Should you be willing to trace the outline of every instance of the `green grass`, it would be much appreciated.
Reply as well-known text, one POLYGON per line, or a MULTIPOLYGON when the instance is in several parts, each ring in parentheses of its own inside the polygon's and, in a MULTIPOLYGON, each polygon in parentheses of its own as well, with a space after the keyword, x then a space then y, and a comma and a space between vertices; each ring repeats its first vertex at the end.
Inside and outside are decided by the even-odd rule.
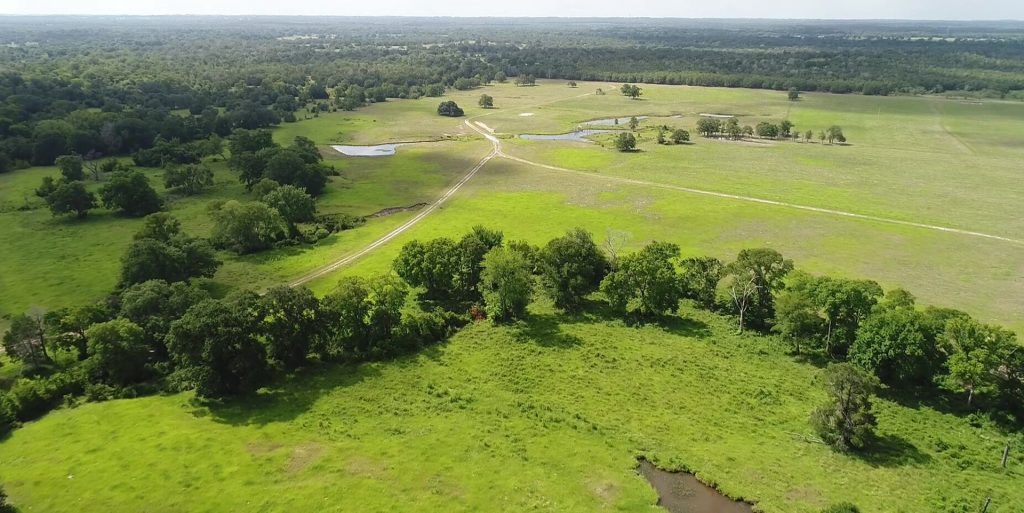
POLYGON ((927 407, 908 408, 888 400, 876 400, 881 444, 873 457, 841 455, 809 441, 808 412, 823 399, 813 366, 795 361, 767 339, 735 336, 725 320, 692 310, 665 327, 627 328, 595 306, 588 315, 564 318, 542 301, 531 306, 532 319, 516 326, 493 327, 487 322, 469 327, 448 343, 396 362, 315 370, 253 398, 226 405, 202 405, 186 394, 116 401, 61 410, 20 429, 0 445, 0 474, 14 503, 32 511, 80 511, 83 503, 109 512, 322 511, 444 511, 657 512, 655 494, 633 469, 640 454, 668 467, 690 469, 728 494, 754 500, 767 513, 810 513, 833 501, 852 500, 865 511, 921 512, 974 511, 987 495, 994 498, 992 513, 1007 513, 1024 508, 1020 451, 1015 452, 1008 472, 997 467, 1005 435, 927 407))

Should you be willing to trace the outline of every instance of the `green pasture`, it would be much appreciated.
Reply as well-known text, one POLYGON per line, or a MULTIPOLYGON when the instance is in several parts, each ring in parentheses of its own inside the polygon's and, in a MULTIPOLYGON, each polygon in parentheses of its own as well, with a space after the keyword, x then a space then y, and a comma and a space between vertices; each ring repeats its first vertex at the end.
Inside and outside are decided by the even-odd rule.
POLYGON ((761 337, 737 337, 726 320, 687 308, 676 321, 639 328, 626 327, 595 303, 583 316, 561 316, 542 300, 531 306, 531 319, 516 325, 497 328, 486 322, 469 327, 447 343, 399 361, 361 366, 315 368, 252 398, 226 404, 201 404, 187 394, 114 401, 59 410, 18 430, 0 445, 0 475, 13 501, 29 511, 72 512, 87 507, 111 512, 332 511, 592 512, 596 511, 657 512, 655 493, 633 469, 641 454, 668 468, 688 468, 729 495, 755 501, 765 513, 816 513, 827 503, 849 500, 872 512, 974 511, 987 495, 993 497, 992 513, 1010 513, 1024 508, 1020 452, 1015 452, 1008 471, 998 465, 1006 434, 921 405, 909 407, 888 399, 878 399, 879 437, 877 451, 868 457, 844 456, 809 440, 808 413, 824 397, 815 379, 821 370, 786 355, 784 349, 761 337))

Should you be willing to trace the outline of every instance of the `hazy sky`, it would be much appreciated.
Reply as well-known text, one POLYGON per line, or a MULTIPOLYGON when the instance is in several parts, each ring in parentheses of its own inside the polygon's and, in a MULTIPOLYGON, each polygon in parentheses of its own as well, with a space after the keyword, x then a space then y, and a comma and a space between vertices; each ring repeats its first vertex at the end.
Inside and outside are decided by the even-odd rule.
POLYGON ((619 16, 666 17, 884 19, 973 20, 1024 19, 1024 0, 688 0, 385 0, 381 1, 359 0, 94 0, 0 0, 0 13, 7 14, 255 14, 383 16, 593 16, 598 17, 619 16))

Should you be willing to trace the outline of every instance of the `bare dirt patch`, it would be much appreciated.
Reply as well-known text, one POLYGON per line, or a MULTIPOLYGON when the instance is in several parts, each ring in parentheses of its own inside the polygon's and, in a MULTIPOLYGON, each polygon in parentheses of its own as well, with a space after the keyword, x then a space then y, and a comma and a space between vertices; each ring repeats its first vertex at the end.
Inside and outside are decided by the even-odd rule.
POLYGON ((307 443, 294 448, 286 463, 285 470, 287 474, 292 475, 298 474, 309 467, 319 459, 323 451, 323 447, 319 444, 315 443, 307 443))
POLYGON ((428 203, 418 203, 413 205, 402 207, 390 207, 382 209, 367 216, 369 218, 377 218, 384 217, 404 212, 419 210, 428 205, 428 203))

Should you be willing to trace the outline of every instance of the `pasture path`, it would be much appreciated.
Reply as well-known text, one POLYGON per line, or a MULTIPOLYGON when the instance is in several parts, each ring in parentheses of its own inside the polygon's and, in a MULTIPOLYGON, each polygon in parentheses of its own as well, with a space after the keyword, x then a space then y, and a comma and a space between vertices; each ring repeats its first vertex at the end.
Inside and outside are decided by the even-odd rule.
MULTIPOLYGON (((500 139, 494 133, 494 129, 474 120, 499 112, 493 111, 468 118, 464 121, 465 125, 492 143, 492 150, 437 199, 414 217, 363 248, 296 279, 288 284, 292 287, 300 286, 344 267, 382 246, 410 229, 441 206, 453 196, 489 162, 495 158, 504 158, 527 165, 563 173, 568 173, 606 181, 656 188, 732 200, 806 211, 815 213, 916 228, 999 241, 1024 246, 1023 240, 969 230, 857 213, 754 197, 621 177, 607 176, 540 163, 507 154, 503 151, 500 139)), ((974 153, 972 149, 941 124, 941 113, 932 105, 937 121, 944 131, 957 141, 962 149, 974 153)), ((577 98, 589 96, 592 92, 555 100, 528 107, 535 108, 577 98)))
MULTIPOLYGON (((457 182, 449 188, 436 200, 415 216, 365 247, 300 277, 288 283, 289 288, 300 286, 331 273, 348 265, 392 240, 408 230, 430 214, 439 208, 470 180, 493 158, 504 155, 501 149, 501 144, 498 138, 476 124, 472 120, 493 114, 499 111, 492 111, 465 119, 466 125, 492 143, 492 151, 484 157, 474 166, 457 182)), ((550 101, 528 107, 535 108, 559 102, 587 96, 593 93, 586 93, 579 95, 550 101)))
POLYGON ((955 141, 955 146, 961 149, 965 153, 975 155, 977 152, 958 135, 949 129, 943 121, 943 114, 938 107, 937 102, 940 100, 929 100, 928 104, 931 111, 934 115, 936 124, 941 130, 945 134, 955 141))

